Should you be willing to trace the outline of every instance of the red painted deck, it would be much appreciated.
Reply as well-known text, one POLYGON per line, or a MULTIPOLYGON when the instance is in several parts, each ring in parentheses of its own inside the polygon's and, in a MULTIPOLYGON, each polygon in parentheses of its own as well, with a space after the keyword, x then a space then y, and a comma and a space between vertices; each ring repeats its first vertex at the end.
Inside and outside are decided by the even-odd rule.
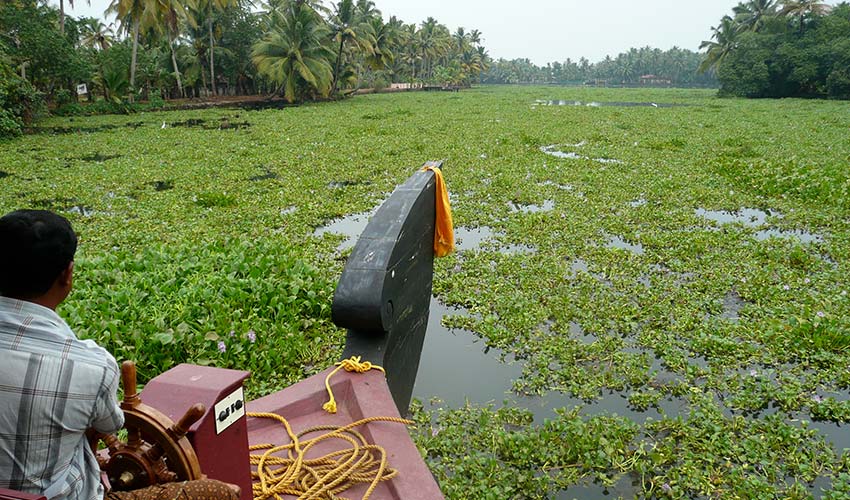
MULTIPOLYGON (((321 408, 328 399, 324 381, 331 368, 279 392, 247 403, 247 412, 269 412, 278 414, 287 419, 296 434, 301 430, 318 425, 342 426, 363 418, 375 416, 400 417, 382 372, 374 370, 361 374, 342 371, 336 373, 330 381, 338 407, 337 414, 329 414, 321 408)), ((403 424, 388 422, 373 422, 357 428, 369 442, 382 446, 386 451, 389 466, 400 471, 396 477, 379 485, 370 498, 376 500, 393 499, 416 500, 438 500, 444 498, 435 480, 423 461, 403 424)), ((290 440, 282 424, 269 419, 248 418, 248 439, 250 445, 269 443, 280 445, 288 444, 290 440)), ((329 441, 308 451, 308 458, 318 457, 345 446, 340 442, 329 441)), ((368 485, 359 485, 341 494, 348 498, 359 498, 365 491, 368 485)))

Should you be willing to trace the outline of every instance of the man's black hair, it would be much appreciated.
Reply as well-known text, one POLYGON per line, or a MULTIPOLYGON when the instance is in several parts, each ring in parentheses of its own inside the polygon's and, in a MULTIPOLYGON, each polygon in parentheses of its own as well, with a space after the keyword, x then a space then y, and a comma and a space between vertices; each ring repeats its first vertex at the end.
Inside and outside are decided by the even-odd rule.
POLYGON ((68 219, 49 211, 41 210, 17 210, 0 218, 0 295, 21 299, 37 297, 47 292, 59 276, 73 260, 77 245, 77 238, 68 219))

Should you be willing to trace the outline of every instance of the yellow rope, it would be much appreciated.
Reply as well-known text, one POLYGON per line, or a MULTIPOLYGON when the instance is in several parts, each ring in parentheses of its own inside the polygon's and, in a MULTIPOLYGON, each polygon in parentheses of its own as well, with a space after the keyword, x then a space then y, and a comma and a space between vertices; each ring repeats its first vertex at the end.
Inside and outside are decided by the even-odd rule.
POLYGON ((376 369, 386 373, 382 367, 376 365, 372 365, 370 361, 360 362, 361 356, 354 356, 336 363, 337 367, 326 377, 325 384, 330 400, 323 405, 323 409, 329 413, 334 414, 337 410, 336 402, 330 386, 330 379, 335 373, 341 369, 351 372, 364 373, 372 369, 376 369))
MULTIPOLYGON (((282 500, 282 495, 292 495, 302 499, 337 500, 338 494, 360 483, 369 483, 362 499, 367 500, 379 483, 395 477, 399 472, 387 466, 387 453, 382 447, 369 443, 355 428, 369 423, 382 421, 412 425, 413 421, 392 417, 368 417, 340 427, 328 425, 314 426, 295 435, 285 417, 272 413, 258 413, 248 412, 248 416, 254 418, 266 418, 276 420, 284 426, 291 442, 285 445, 262 444, 251 446, 250 451, 266 450, 260 455, 250 455, 250 462, 257 468, 252 473, 254 479, 253 496, 255 500, 277 499, 282 500), (305 454, 318 443, 333 439, 347 442, 350 447, 313 459, 305 459, 305 454), (317 437, 304 439, 306 435, 326 431, 317 437)), ((331 400, 322 407, 334 414, 336 405, 329 383, 330 377, 341 369, 351 372, 363 373, 371 369, 385 370, 368 362, 360 362, 360 356, 338 362, 336 368, 326 377, 325 384, 331 400), (333 411, 328 410, 329 405, 333 407, 333 411)))

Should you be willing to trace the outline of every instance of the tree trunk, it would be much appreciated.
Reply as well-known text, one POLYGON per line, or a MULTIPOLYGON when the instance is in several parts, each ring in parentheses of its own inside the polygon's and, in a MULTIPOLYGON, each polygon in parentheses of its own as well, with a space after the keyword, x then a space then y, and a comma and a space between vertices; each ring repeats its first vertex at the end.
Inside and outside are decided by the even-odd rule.
POLYGON ((59 0, 59 20, 60 34, 64 34, 65 17, 64 10, 64 0, 59 0))
POLYGON ((133 23, 133 40, 131 57, 130 80, 130 94, 129 99, 130 103, 134 103, 136 67, 140 20, 136 18, 133 23))
POLYGON ((210 8, 209 15, 208 25, 210 46, 209 48, 210 52, 210 67, 211 81, 212 95, 215 96, 217 95, 215 74, 214 67, 214 41, 212 25, 212 8, 210 8))
POLYGON ((332 86, 331 95, 336 95, 337 90, 338 80, 343 48, 344 44, 344 39, 342 35, 340 35, 340 39, 339 50, 336 60, 332 86))
POLYGON ((180 73, 179 70, 176 59, 174 47, 174 39, 170 40, 171 57, 175 76, 178 88, 179 96, 181 98, 184 96, 180 73))

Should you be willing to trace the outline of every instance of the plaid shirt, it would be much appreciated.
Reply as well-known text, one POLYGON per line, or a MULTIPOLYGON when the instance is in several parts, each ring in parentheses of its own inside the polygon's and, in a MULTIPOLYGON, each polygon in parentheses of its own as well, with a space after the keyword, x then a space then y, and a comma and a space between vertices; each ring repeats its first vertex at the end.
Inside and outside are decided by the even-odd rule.
POLYGON ((89 427, 108 434, 123 426, 123 413, 117 403, 118 367, 114 357, 90 340, 79 340, 64 321, 52 310, 33 303, 0 297, 0 487, 44 495, 51 499, 86 500, 101 500, 103 495, 98 464, 84 434, 89 427))

